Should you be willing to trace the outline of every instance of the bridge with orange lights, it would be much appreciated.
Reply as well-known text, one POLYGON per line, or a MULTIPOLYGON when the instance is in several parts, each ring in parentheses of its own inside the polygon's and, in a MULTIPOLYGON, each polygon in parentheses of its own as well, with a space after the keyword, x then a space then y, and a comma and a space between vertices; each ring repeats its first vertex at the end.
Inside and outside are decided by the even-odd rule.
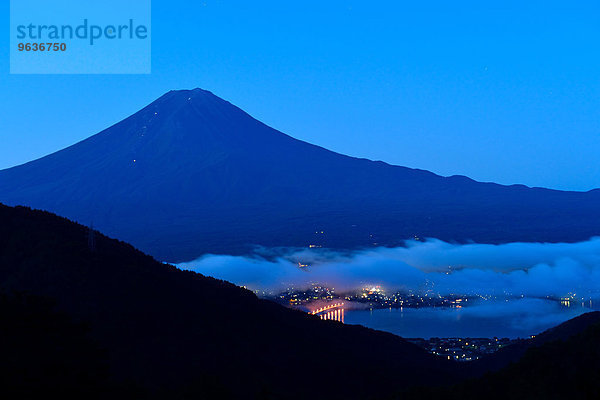
POLYGON ((310 312, 309 313, 313 315, 315 315, 323 313, 337 308, 341 308, 343 307, 345 303, 343 302, 339 302, 337 303, 331 304, 317 309, 310 312))
POLYGON ((344 323, 344 302, 338 302, 321 307, 309 312, 309 314, 316 315, 322 319, 336 321, 344 323))
POLYGON ((318 316, 324 320, 332 320, 344 323, 344 302, 340 302, 332 304, 314 310, 309 312, 309 314, 318 316))

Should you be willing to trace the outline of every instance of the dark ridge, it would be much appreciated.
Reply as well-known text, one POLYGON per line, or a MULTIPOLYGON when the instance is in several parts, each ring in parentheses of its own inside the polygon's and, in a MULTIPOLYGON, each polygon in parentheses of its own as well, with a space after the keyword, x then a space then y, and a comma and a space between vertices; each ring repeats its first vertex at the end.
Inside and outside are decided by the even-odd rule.
POLYGON ((549 400, 576 399, 600 399, 600 325, 598 313, 590 313, 566 323, 539 336, 541 340, 534 346, 529 347, 519 359, 492 373, 488 373, 477 379, 471 379, 450 387, 440 388, 423 387, 410 390, 394 397, 395 399, 414 398, 425 399, 474 400, 483 398, 493 400, 513 399, 518 400, 540 399, 549 400))
POLYGON ((7 398, 32 398, 60 396, 65 399, 97 398, 176 399, 368 399, 383 398, 406 399, 562 399, 567 398, 596 399, 600 394, 600 312, 589 313, 566 322, 516 346, 497 353, 503 364, 493 363, 456 364, 436 357, 396 336, 356 326, 343 325, 284 308, 276 304, 258 299, 253 293, 233 285, 158 262, 125 243, 110 239, 95 231, 46 212, 0 205, 0 372, 1 393, 7 398))
POLYGON ((535 338, 525 339, 504 348, 489 356, 473 362, 466 366, 470 371, 469 375, 475 376, 479 376, 491 371, 496 371, 520 360, 526 352, 533 348, 539 347, 554 341, 565 341, 589 328, 591 326, 600 323, 600 311, 596 311, 583 314, 545 331, 534 337, 535 338))
MULTIPOLYGON (((50 299, 56 303, 56 312, 67 315, 77 327, 82 323, 89 327, 89 338, 65 321, 59 331, 67 331, 67 337, 33 343, 33 350, 42 343, 48 343, 47 356, 23 350, 29 340, 12 350, 24 353, 17 365, 30 365, 29 372, 34 376, 44 373, 36 368, 43 357, 49 358, 49 365, 62 365, 53 351, 60 352, 60 340, 64 340, 73 367, 60 374, 56 390, 29 380, 30 390, 45 391, 45 398, 56 391, 65 390, 74 397, 91 372, 97 370, 109 374, 105 380, 92 381, 90 385, 125 398, 177 398, 362 399, 386 393, 414 384, 439 384, 448 382, 456 376, 451 363, 433 357, 423 350, 394 335, 320 319, 314 316, 284 308, 272 302, 260 300, 251 292, 227 283, 160 263, 125 243, 110 239, 99 233, 46 212, 0 206, 0 292, 7 294, 18 292, 50 299), (83 359, 72 356, 79 347, 83 359), (72 375, 79 367, 82 377, 72 375)), ((39 321, 30 326, 39 331, 28 333, 33 341, 45 334, 54 335, 39 321)), ((4 369, 14 368, 16 361, 3 355, 4 369)), ((14 327, 1 324, 0 337, 14 327)), ((2 312, 2 297, 0 297, 0 317, 9 322, 2 312)), ((4 390, 20 389, 9 385, 4 390)), ((54 313, 46 310, 42 316, 54 313)))
POLYGON ((44 398, 50 393, 68 393, 70 398, 101 399, 114 393, 111 389, 113 385, 108 378, 109 372, 106 352, 89 338, 87 327, 83 324, 73 322, 68 316, 55 311, 53 303, 47 299, 23 294, 0 295, 0 392, 5 399, 44 398))

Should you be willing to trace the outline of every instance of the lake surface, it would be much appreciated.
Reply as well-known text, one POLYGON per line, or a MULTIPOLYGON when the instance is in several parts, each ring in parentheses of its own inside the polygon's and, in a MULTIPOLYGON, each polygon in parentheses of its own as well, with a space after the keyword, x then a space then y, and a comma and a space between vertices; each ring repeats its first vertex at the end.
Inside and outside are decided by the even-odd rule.
POLYGON ((344 309, 344 324, 358 324, 371 328, 389 332, 409 338, 452 337, 490 337, 524 338, 538 334, 545 330, 586 312, 597 310, 597 306, 590 302, 584 303, 571 303, 567 306, 555 301, 536 299, 521 299, 508 301, 485 301, 462 308, 417 308, 358 310, 344 309))

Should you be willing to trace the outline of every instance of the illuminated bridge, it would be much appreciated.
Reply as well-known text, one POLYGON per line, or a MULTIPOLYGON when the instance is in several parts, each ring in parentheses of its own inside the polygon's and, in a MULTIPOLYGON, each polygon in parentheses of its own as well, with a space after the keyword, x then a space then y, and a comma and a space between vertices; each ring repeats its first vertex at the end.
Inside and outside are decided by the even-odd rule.
POLYGON ((318 315, 321 319, 328 320, 333 320, 344 323, 344 311, 343 307, 345 302, 338 302, 330 305, 319 308, 308 313, 314 315, 318 315))

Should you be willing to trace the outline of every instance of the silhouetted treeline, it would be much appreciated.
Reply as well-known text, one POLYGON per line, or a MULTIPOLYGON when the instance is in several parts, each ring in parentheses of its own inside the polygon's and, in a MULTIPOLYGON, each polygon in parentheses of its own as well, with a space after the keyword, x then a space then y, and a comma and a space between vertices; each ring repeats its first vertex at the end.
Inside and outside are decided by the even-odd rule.
POLYGON ((89 245, 89 229, 46 212, 0 206, 0 349, 2 353, 0 372, 4 398, 52 397, 56 393, 64 398, 249 399, 366 399, 393 396, 403 398, 491 398, 494 392, 505 398, 550 398, 572 393, 577 399, 597 394, 599 327, 580 333, 600 319, 597 312, 562 325, 533 341, 524 341, 520 347, 505 351, 472 367, 440 359, 392 334, 323 320, 257 298, 253 293, 233 285, 157 262, 129 245, 95 233, 93 249, 89 245), (498 371, 453 387, 443 387, 492 370, 498 371))
POLYGON ((50 392, 69 398, 101 398, 109 393, 110 385, 108 381, 109 371, 107 353, 89 338, 88 329, 84 324, 73 322, 67 315, 55 312, 53 303, 47 299, 21 294, 0 294, 0 398, 45 398, 50 392))
MULTIPOLYGON (((271 302, 259 299, 251 292, 227 283, 160 263, 125 244, 96 233, 94 251, 88 245, 88 228, 48 213, 20 208, 0 206, 0 289, 6 293, 19 291, 54 299, 58 311, 90 326, 90 338, 105 352, 110 380, 144 390, 146 395, 167 398, 194 398, 218 394, 218 398, 272 398, 283 399, 306 398, 366 398, 413 383, 444 382, 453 377, 452 363, 437 359, 422 349, 394 335, 356 326, 348 326, 287 309, 271 302)), ((35 354, 30 354, 29 361, 35 362, 35 354)))

